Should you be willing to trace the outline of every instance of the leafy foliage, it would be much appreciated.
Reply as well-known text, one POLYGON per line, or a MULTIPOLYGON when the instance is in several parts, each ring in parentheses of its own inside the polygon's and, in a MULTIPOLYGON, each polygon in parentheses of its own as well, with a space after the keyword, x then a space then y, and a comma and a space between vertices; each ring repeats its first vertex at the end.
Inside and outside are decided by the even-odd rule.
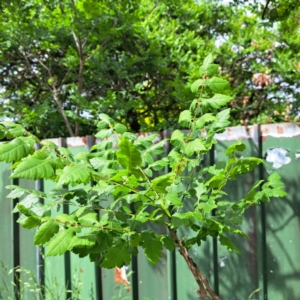
MULTIPOLYGON (((224 100, 231 109, 231 120, 234 124, 265 123, 298 120, 300 99, 298 91, 299 73, 299 0, 266 1, 266 8, 258 1, 231 1, 183 0, 171 1, 138 0, 109 1, 93 3, 88 0, 43 2, 39 0, 29 0, 25 2, 1 1, 0 32, 0 119, 10 119, 20 123, 41 138, 90 134, 97 129, 93 121, 101 113, 106 113, 135 132, 178 128, 177 117, 180 111, 187 110, 192 94, 186 82, 192 83, 192 93, 204 84, 211 92, 234 96, 231 101, 224 100), (201 60, 210 52, 212 53, 200 69, 201 60), (208 80, 199 79, 199 75, 209 76, 208 80), (218 64, 212 64, 213 56, 218 64)), ((215 107, 215 102, 208 92, 206 103, 215 107)), ((119 133, 127 129, 117 124, 114 130, 119 133)), ((110 129, 100 135, 110 135, 110 129)))
MULTIPOLYGON (((237 153, 245 151, 245 145, 240 141, 230 146, 226 151, 227 160, 220 168, 220 164, 200 169, 201 161, 216 142, 215 134, 224 131, 229 122, 230 114, 229 109, 219 110, 232 98, 219 92, 221 88, 227 86, 216 74, 217 66, 212 63, 212 57, 208 55, 200 69, 203 84, 198 86, 197 97, 188 110, 181 112, 178 122, 186 131, 175 130, 170 139, 172 150, 162 158, 156 157, 164 152, 164 141, 153 144, 156 135, 139 138, 126 130, 126 127, 104 114, 100 114, 98 137, 106 138, 110 133, 115 135, 93 147, 89 153, 80 153, 73 157, 68 151, 49 142, 41 142, 33 135, 25 130, 16 130, 4 122, 0 123, 4 137, 11 140, 0 145, 1 161, 14 162, 11 178, 48 179, 56 182, 56 188, 46 194, 13 186, 7 187, 12 190, 8 197, 13 199, 28 195, 13 211, 22 213, 18 222, 25 228, 39 227, 34 239, 36 245, 47 246, 46 256, 60 255, 69 250, 81 257, 89 256, 90 260, 105 268, 120 267, 130 263, 131 255, 136 255, 140 246, 151 264, 156 264, 162 255, 163 246, 171 252, 176 246, 188 262, 187 251, 194 243, 199 245, 209 236, 220 237, 220 243, 231 251, 240 251, 226 235, 230 233, 248 237, 237 226, 242 223, 242 216, 246 209, 263 201, 268 202, 271 197, 282 197, 286 195, 278 174, 272 174, 266 182, 258 181, 243 199, 231 202, 223 200, 227 194, 223 191, 228 181, 236 180, 237 176, 250 172, 264 161, 257 158, 241 158, 237 153), (52 217, 52 210, 59 204, 73 204, 77 208, 70 214, 59 214, 52 217), (168 228, 171 236, 144 229, 149 223, 168 228), (176 232, 178 228, 191 228, 195 233, 194 237, 187 239, 178 237, 176 232), (185 211, 184 205, 187 200, 194 207, 189 211, 185 211), (168 171, 158 177, 155 172, 159 170, 166 170, 166 166, 168 171), (42 144, 41 150, 33 148, 33 142, 42 144), (37 203, 38 196, 44 198, 46 204, 37 203), (66 185, 82 187, 67 190, 66 185), (209 74, 214 74, 213 80, 209 79, 209 74), (184 184, 185 188, 179 188, 184 184)), ((195 83, 191 88, 195 91, 195 83)))

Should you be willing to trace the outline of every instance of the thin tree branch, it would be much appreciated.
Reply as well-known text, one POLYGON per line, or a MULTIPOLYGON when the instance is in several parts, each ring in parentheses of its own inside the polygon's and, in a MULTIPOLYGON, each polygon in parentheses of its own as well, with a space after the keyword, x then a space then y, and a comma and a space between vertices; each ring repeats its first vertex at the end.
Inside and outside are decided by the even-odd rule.
POLYGON ((40 86, 45 85, 49 91, 53 94, 53 97, 55 101, 58 106, 60 112, 70 135, 70 136, 74 136, 74 134, 67 117, 62 106, 62 104, 60 100, 58 91, 56 87, 55 81, 53 78, 50 68, 48 68, 38 57, 37 59, 38 63, 47 71, 51 85, 45 82, 41 81, 40 77, 34 71, 33 73, 32 67, 25 52, 26 51, 22 51, 22 54, 25 60, 28 69, 31 74, 36 77, 40 85, 40 86))
POLYGON ((266 4, 263 11, 262 15, 262 19, 264 19, 266 12, 268 8, 269 3, 270 5, 271 0, 267 0, 266 3, 266 4))

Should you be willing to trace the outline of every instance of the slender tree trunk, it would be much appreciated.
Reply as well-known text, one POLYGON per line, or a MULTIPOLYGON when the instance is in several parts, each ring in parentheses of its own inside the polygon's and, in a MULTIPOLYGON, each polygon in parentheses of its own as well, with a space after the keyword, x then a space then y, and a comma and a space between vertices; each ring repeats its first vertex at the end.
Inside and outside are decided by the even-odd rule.
POLYGON ((71 127, 68 119, 67 116, 66 116, 60 100, 59 97, 58 92, 55 86, 53 84, 52 88, 53 88, 52 92, 53 92, 54 99, 58 106, 60 113, 62 116, 64 120, 66 126, 71 137, 75 136, 74 135, 73 131, 71 127))
POLYGON ((169 228, 172 237, 179 249, 179 252, 183 257, 187 264, 197 283, 199 288, 196 292, 199 298, 199 299, 204 300, 220 300, 220 299, 214 292, 210 287, 208 282, 206 278, 203 276, 194 260, 189 256, 187 249, 183 246, 182 242, 178 239, 177 234, 174 230, 169 228))

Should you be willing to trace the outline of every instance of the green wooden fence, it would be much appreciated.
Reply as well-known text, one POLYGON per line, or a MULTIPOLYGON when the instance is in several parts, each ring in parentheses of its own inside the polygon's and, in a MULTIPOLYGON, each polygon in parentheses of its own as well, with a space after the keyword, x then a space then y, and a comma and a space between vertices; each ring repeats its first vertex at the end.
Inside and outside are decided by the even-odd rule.
MULTIPOLYGON (((250 240, 231 237, 242 252, 241 256, 229 253, 226 249, 221 247, 217 239, 211 239, 199 247, 193 246, 190 250, 192 256, 222 300, 246 300, 255 291, 251 299, 292 300, 300 299, 300 192, 300 126, 293 123, 228 128, 223 134, 218 135, 218 143, 202 163, 206 165, 225 159, 225 149, 234 142, 240 139, 248 146, 245 155, 265 158, 264 166, 228 185, 227 190, 231 200, 241 199, 255 181, 266 178, 267 174, 276 171, 282 176, 289 197, 282 199, 275 199, 268 204, 250 208, 246 215, 243 230, 250 236, 250 240)), ((21 229, 16 222, 18 215, 10 213, 16 203, 6 198, 8 191, 5 186, 13 183, 8 179, 10 173, 9 166, 0 162, 0 199, 1 203, 0 216, 1 223, 0 230, 1 245, 0 250, 0 260, 3 264, 0 274, 0 299, 56 299, 85 299, 104 300, 117 299, 140 300, 146 299, 161 300, 184 300, 197 299, 195 295, 196 284, 179 253, 164 251, 160 263, 152 267, 144 257, 142 248, 127 270, 130 289, 121 284, 115 284, 114 270, 101 269, 97 267, 86 258, 80 259, 75 255, 68 253, 63 256, 44 258, 42 250, 33 245, 34 230, 21 229), (8 271, 17 266, 21 266, 28 271, 12 272, 8 271), (44 296, 37 291, 40 286, 45 286, 44 296)), ((73 154, 89 149, 93 143, 93 137, 82 138, 52 139, 55 143, 68 147, 73 154)), ((17 184, 24 187, 48 191, 54 187, 54 183, 40 181, 14 180, 13 184, 17 184)), ((71 211, 73 207, 61 207, 61 211, 71 211)), ((165 131, 164 136, 169 136, 170 132, 165 131)), ((193 235, 192 231, 183 234, 193 235)))

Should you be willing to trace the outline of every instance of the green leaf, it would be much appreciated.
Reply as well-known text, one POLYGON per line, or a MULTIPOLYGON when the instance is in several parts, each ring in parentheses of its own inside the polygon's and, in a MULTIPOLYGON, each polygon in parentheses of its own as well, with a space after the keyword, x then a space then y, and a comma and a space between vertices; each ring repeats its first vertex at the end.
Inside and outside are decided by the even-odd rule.
POLYGON ((174 179, 174 174, 170 173, 170 174, 163 175, 158 177, 153 180, 151 186, 153 190, 160 193, 164 193, 166 189, 166 187, 170 186, 173 183, 174 179))
POLYGON ((219 93, 223 91, 225 89, 229 87, 229 82, 221 78, 215 77, 212 78, 206 81, 206 83, 214 93, 219 93))
POLYGON ((185 213, 179 213, 177 212, 172 215, 171 223, 171 227, 175 229, 179 228, 182 226, 190 226, 193 224, 194 220, 194 219, 191 212, 185 213))
POLYGON ((142 237, 140 233, 136 233, 136 231, 134 234, 130 236, 130 245, 131 247, 135 247, 139 246, 141 241, 141 237, 142 237))
POLYGON ((128 139, 122 138, 120 143, 119 145, 119 149, 116 154, 119 161, 123 168, 128 169, 132 169, 140 167, 142 163, 141 153, 138 150, 136 146, 132 144, 128 139))
POLYGON ((51 239, 59 230, 59 226, 54 220, 50 219, 50 220, 42 224, 39 229, 36 233, 34 239, 34 245, 43 245, 51 239))
POLYGON ((99 115, 99 119, 103 122, 104 122, 109 125, 115 122, 114 121, 111 117, 110 117, 107 115, 103 113, 100 113, 99 115))
POLYGON ((177 207, 182 206, 182 202, 180 198, 179 199, 178 194, 173 193, 169 193, 165 196, 165 200, 169 202, 174 206, 177 207))
POLYGON ((8 143, 4 143, 0 144, 0 161, 6 161, 7 163, 15 161, 19 161, 24 157, 26 157, 32 150, 33 152, 33 146, 35 142, 35 140, 31 137, 18 137, 8 143))
POLYGON ((233 99, 233 97, 225 95, 219 94, 215 94, 212 98, 208 99, 202 99, 201 105, 202 104, 204 106, 210 106, 211 108, 218 109, 223 106, 227 104, 227 103, 233 99))
POLYGON ((194 93, 198 92, 199 91, 199 87, 203 85, 205 85, 205 80, 201 79, 200 79, 196 80, 196 81, 192 83, 191 87, 191 91, 194 93))
POLYGON ((63 170, 58 182, 58 185, 66 185, 71 184, 75 185, 77 183, 81 183, 88 184, 90 181, 90 173, 84 165, 73 165, 69 166, 66 166, 63 170))
POLYGON ((202 65, 199 69, 199 76, 201 76, 202 77, 205 73, 208 76, 212 76, 216 74, 218 71, 219 65, 217 64, 212 64, 208 65, 205 69, 202 65))
POLYGON ((71 228, 60 230, 50 242, 48 246, 46 256, 53 256, 60 255, 66 252, 67 251, 70 244, 75 233, 75 232, 74 228, 70 227, 71 228))
POLYGON ((122 124, 118 123, 116 125, 115 123, 114 129, 117 133, 121 134, 127 131, 127 127, 122 124))
POLYGON ((59 221, 60 223, 64 223, 65 225, 70 224, 75 224, 77 222, 74 217, 75 216, 73 216, 66 214, 60 214, 55 217, 55 220, 59 221))
POLYGON ((37 216, 37 214, 32 210, 28 208, 27 208, 23 205, 19 203, 16 206, 16 207, 20 213, 21 213, 28 217, 33 216, 37 216))
POLYGON ((202 116, 196 119, 195 126, 196 129, 203 129, 206 124, 212 122, 216 120, 216 117, 211 113, 207 113, 202 116))
POLYGON ((180 113, 180 114, 178 123, 182 126, 185 127, 189 127, 191 122, 192 117, 191 114, 190 110, 185 110, 180 113))
POLYGON ((227 148, 225 154, 227 155, 225 156, 230 156, 232 153, 237 151, 242 152, 246 149, 246 145, 244 144, 239 140, 237 143, 235 143, 227 148))
POLYGON ((230 114, 230 108, 223 110, 216 114, 216 120, 213 124, 214 129, 215 128, 222 129, 222 130, 229 125, 230 125, 230 120, 229 122, 230 114))
POLYGON ((125 265, 129 265, 131 259, 128 242, 122 239, 117 239, 114 243, 114 245, 108 249, 106 254, 104 254, 104 259, 101 263, 100 266, 106 268, 108 268, 121 267, 125 265))
POLYGON ((14 122, 8 121, 2 121, 4 122, 0 122, 0 124, 5 126, 7 128, 5 128, 8 132, 9 134, 7 135, 11 135, 14 139, 14 137, 19 137, 24 136, 25 132, 26 132, 24 128, 21 125, 13 123, 14 122))
POLYGON ((14 171, 14 173, 9 177, 14 178, 23 178, 36 180, 42 178, 48 179, 52 177, 54 174, 54 169, 52 165, 52 159, 48 159, 45 155, 45 154, 38 152, 37 152, 33 155, 29 156, 22 161, 17 167, 14 171))
POLYGON ((98 223, 98 215, 97 213, 90 210, 89 212, 84 214, 79 217, 79 221, 81 225, 88 226, 94 225, 98 223))
POLYGON ((15 199, 16 198, 20 198, 25 192, 24 190, 20 189, 18 188, 20 187, 16 187, 15 189, 10 192, 7 196, 7 198, 15 199))
POLYGON ((68 250, 72 250, 75 247, 85 247, 89 248, 93 247, 96 243, 96 241, 97 239, 95 234, 87 234, 83 236, 73 236, 73 237, 70 244, 68 248, 68 250))
POLYGON ((142 246, 145 251, 145 254, 147 258, 152 265, 156 264, 158 262, 162 255, 162 243, 157 235, 151 232, 144 232, 146 231, 142 232, 142 246))
POLYGON ((189 142, 186 146, 184 150, 185 154, 189 156, 193 155, 196 151, 197 154, 199 151, 205 151, 207 150, 204 144, 201 140, 201 139, 198 138, 193 141, 189 142))
POLYGON ((250 157, 246 158, 242 158, 237 161, 236 165, 232 170, 230 173, 230 175, 243 174, 249 173, 251 171, 257 166, 262 163, 263 163, 263 160, 258 158, 250 157))
POLYGON ((175 247, 175 243, 173 239, 166 235, 163 235, 161 239, 165 247, 171 252, 173 251, 175 247))
POLYGON ((205 58, 203 61, 202 67, 206 70, 208 67, 213 61, 213 56, 210 52, 205 58))
POLYGON ((221 245, 223 245, 225 247, 231 252, 235 251, 236 252, 239 254, 241 254, 241 253, 238 247, 230 240, 226 237, 222 235, 220 235, 220 240, 219 238, 221 245))
POLYGON ((40 225, 41 221, 38 217, 32 216, 28 217, 22 224, 22 227, 27 229, 31 229, 36 227, 40 225))
POLYGON ((209 214, 212 210, 216 208, 217 206, 213 198, 211 197, 210 197, 207 202, 200 202, 197 207, 200 211, 202 209, 204 214, 209 214))
POLYGON ((102 140, 111 136, 112 136, 113 132, 114 131, 110 128, 108 129, 103 129, 96 133, 95 136, 96 137, 102 140))
POLYGON ((176 129, 172 134, 170 139, 171 143, 172 144, 176 146, 181 149, 183 147, 184 143, 185 136, 180 130, 176 129))

